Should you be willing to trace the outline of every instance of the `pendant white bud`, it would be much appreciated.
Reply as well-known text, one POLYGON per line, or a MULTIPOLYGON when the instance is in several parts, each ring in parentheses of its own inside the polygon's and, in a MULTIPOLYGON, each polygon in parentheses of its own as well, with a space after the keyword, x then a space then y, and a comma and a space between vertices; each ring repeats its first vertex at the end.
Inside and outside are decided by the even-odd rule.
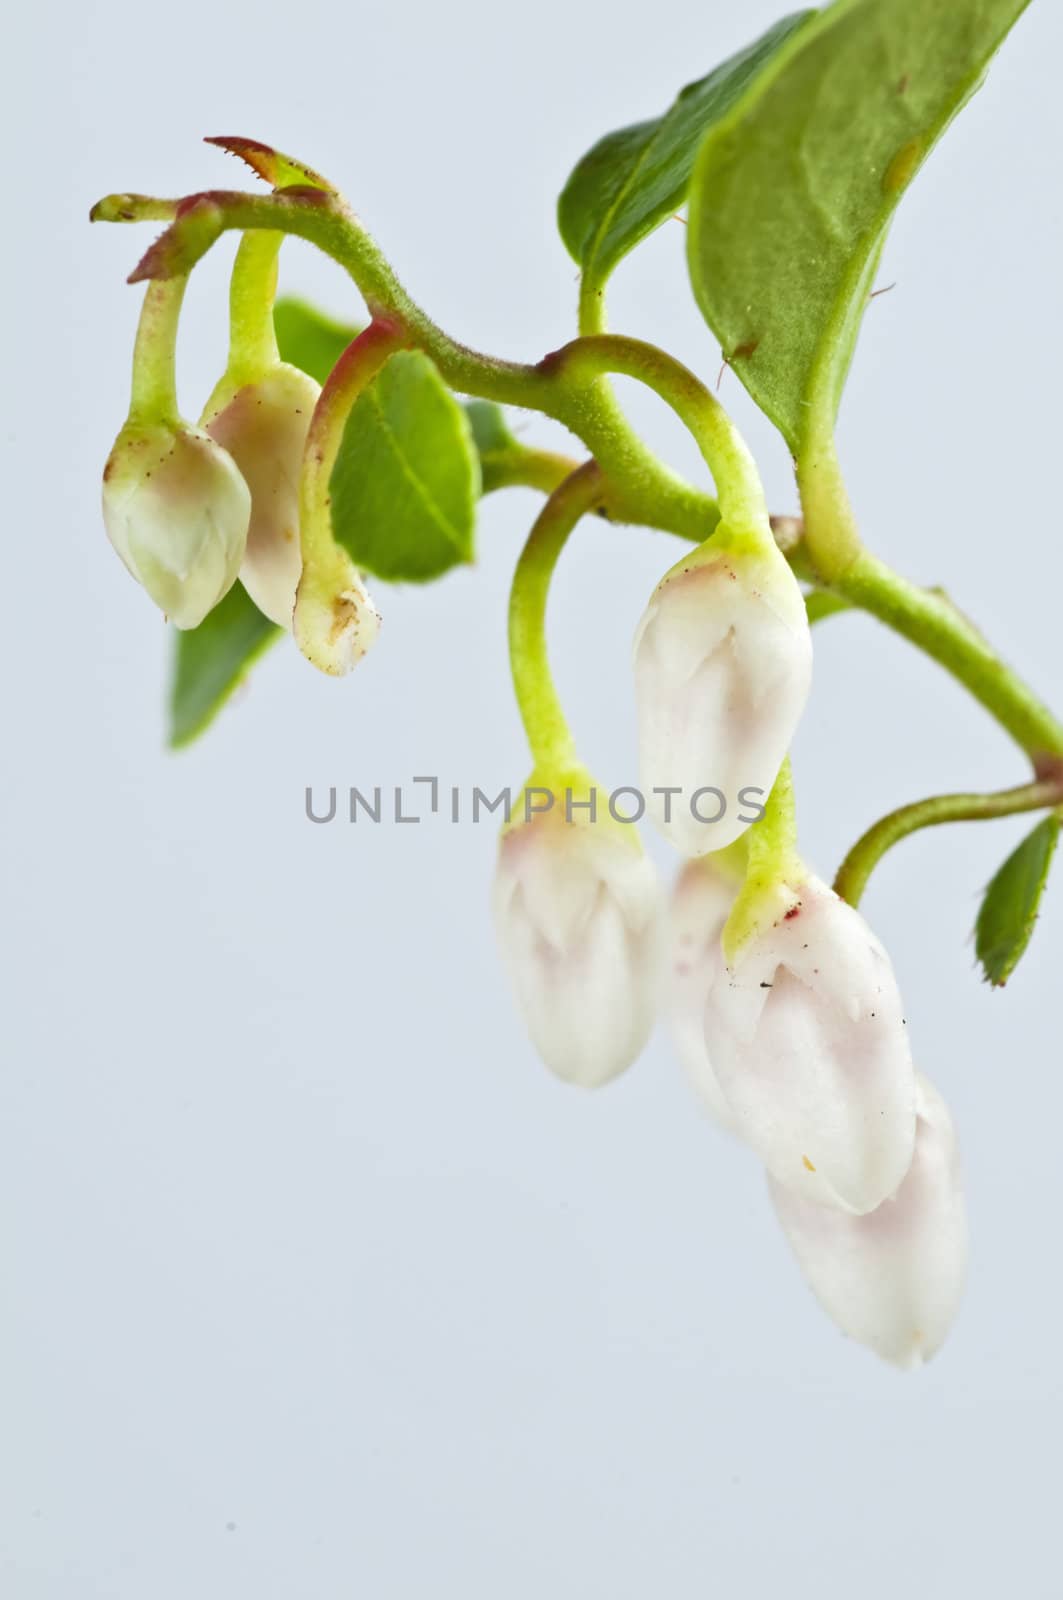
POLYGON ((710 988, 705 1014, 706 1048, 736 1131, 759 1155, 774 1177, 813 1200, 856 1213, 868 1213, 896 1190, 911 1162, 915 1129, 915 1081, 901 1000, 888 956, 860 915, 816 878, 809 878, 785 901, 777 919, 748 936, 730 966, 722 964, 710 988))
POLYGON ((757 817, 774 783, 808 697, 813 655, 805 605, 795 578, 777 548, 752 540, 743 543, 721 529, 712 540, 670 570, 655 590, 635 635, 634 658, 642 782, 651 815, 663 834, 684 854, 698 856, 733 843, 757 817))
POLYGON ((300 477, 307 431, 321 388, 311 377, 289 364, 276 364, 253 382, 235 387, 228 381, 215 392, 202 420, 209 433, 231 454, 251 491, 251 516, 240 579, 255 605, 274 622, 290 630, 301 566, 299 515, 300 477))
POLYGON ((559 814, 547 813, 506 828, 501 840, 493 894, 495 922, 501 950, 525 1025, 542 1060, 560 1078, 583 1087, 599 1087, 626 1069, 642 1050, 654 1023, 659 961, 659 891, 654 870, 634 832, 614 823, 568 822, 559 814))
POLYGON ((174 624, 181 629, 195 628, 229 590, 237 576, 244 554, 251 511, 251 495, 232 457, 204 431, 184 423, 141 423, 130 421, 121 429, 105 468, 102 499, 106 534, 127 568, 174 624))
POLYGON ((709 857, 686 863, 674 888, 670 909, 670 963, 667 980, 666 1013, 672 1041, 681 1064, 713 1119, 726 1128, 731 1126, 730 1111, 713 1070, 706 1047, 705 1010, 708 996, 725 959, 720 940, 740 882, 732 873, 712 863, 709 857))
POLYGON ((787 1187, 770 1180, 771 1194, 778 1218, 806 1279, 826 1312, 843 1332, 898 1366, 911 1368, 932 1357, 947 1337, 962 1296, 966 1273, 968 1234, 956 1139, 948 1109, 938 1092, 921 1075, 918 1079, 915 1149, 910 1169, 895 1194, 866 1216, 853 1216, 811 1202, 787 1187))

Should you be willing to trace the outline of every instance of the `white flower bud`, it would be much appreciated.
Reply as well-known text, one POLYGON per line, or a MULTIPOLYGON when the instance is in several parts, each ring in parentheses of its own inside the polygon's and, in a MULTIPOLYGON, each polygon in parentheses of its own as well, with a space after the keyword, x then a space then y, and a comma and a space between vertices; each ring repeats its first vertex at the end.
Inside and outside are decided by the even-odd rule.
POLYGON ((803 596, 782 555, 774 548, 724 539, 719 534, 667 573, 652 596, 635 636, 634 659, 642 781, 651 815, 664 835, 684 854, 696 856, 725 847, 741 835, 772 788, 806 701, 811 681, 811 642, 803 596), (653 790, 680 790, 679 794, 653 794, 653 790))
POLYGON ((181 629, 195 628, 229 590, 237 576, 244 553, 251 508, 250 492, 234 461, 208 434, 188 424, 130 422, 123 427, 108 459, 103 482, 103 514, 108 537, 126 566, 173 623, 181 629))
POLYGON ((321 388, 311 377, 289 364, 276 364, 255 381, 235 388, 230 381, 218 387, 202 419, 211 436, 230 452, 251 491, 251 518, 240 578, 251 599, 268 618, 290 630, 301 565, 299 518, 300 477, 307 430, 321 388))
POLYGON ((899 992, 888 956, 859 914, 818 879, 808 878, 793 897, 784 899, 777 919, 745 940, 731 966, 722 965, 713 981, 705 1011, 706 1048, 737 1133, 757 1152, 774 1177, 813 1200, 866 1214, 896 1190, 911 1162, 914 1138, 914 1074, 899 992))
POLYGON ((670 955, 666 1007, 669 1030, 680 1062, 715 1122, 730 1128, 730 1112, 709 1060, 705 1035, 705 1007, 715 979, 725 962, 720 939, 740 882, 733 874, 707 857, 686 863, 679 877, 670 904, 670 955))
POLYGON ((354 669, 378 638, 381 619, 355 566, 342 548, 337 545, 310 566, 304 566, 297 591, 292 623, 293 634, 303 655, 320 670, 332 676, 342 676, 354 669))
POLYGON ((789 1188, 768 1180, 778 1218, 806 1279, 826 1312, 843 1332, 900 1367, 914 1367, 935 1355, 953 1322, 964 1287, 968 1238, 956 1139, 948 1109, 934 1087, 920 1076, 917 1081, 915 1150, 910 1169, 896 1193, 868 1215, 854 1216, 812 1203, 789 1188))
POLYGON ((543 1061, 558 1077, 583 1087, 597 1087, 618 1075, 637 1058, 653 1027, 658 974, 659 896, 655 872, 633 830, 611 822, 565 821, 563 813, 552 811, 506 828, 501 840, 493 894, 495 922, 501 949, 525 1025, 543 1061))

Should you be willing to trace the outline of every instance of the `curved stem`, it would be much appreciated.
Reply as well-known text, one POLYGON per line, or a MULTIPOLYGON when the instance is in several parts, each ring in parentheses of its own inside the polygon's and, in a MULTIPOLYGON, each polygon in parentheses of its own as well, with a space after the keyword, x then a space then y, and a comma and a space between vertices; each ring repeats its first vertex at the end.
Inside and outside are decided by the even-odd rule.
POLYGON ((838 871, 834 884, 835 891, 853 907, 858 905, 874 869, 888 850, 905 838, 922 829, 954 822, 988 820, 1056 806, 1063 803, 1063 777, 1038 781, 1004 791, 989 794, 963 793, 940 795, 905 805, 880 819, 854 844, 838 871))
POLYGON ((353 340, 336 363, 318 399, 308 428, 300 486, 300 530, 304 568, 328 555, 335 545, 332 531, 330 482, 352 406, 393 353, 409 345, 404 329, 388 320, 377 319, 353 340))
POLYGON ((380 622, 349 553, 336 541, 332 525, 330 482, 352 406, 390 356, 409 342, 402 326, 378 318, 349 345, 331 372, 313 412, 304 449, 299 498, 300 542, 302 565, 293 614, 293 634, 303 655, 322 671, 337 677, 349 671, 373 644, 380 622))
POLYGON ((456 391, 540 411, 560 421, 580 437, 614 483, 614 493, 625 502, 625 519, 650 522, 701 541, 719 518, 715 500, 672 474, 642 442, 620 410, 593 380, 578 386, 562 380, 547 362, 534 366, 488 357, 454 341, 409 296, 374 241, 339 196, 314 187, 290 187, 266 196, 226 190, 206 191, 179 202, 129 195, 108 196, 92 209, 92 220, 133 221, 174 208, 175 220, 148 251, 129 278, 131 282, 187 274, 226 230, 274 229, 308 240, 343 266, 361 292, 373 317, 401 322, 409 332, 410 343, 431 356, 449 386, 456 391))
POLYGON ((866 550, 860 539, 832 436, 818 434, 798 461, 798 479, 804 515, 804 546, 821 586, 876 617, 945 667, 991 714, 1031 760, 1036 772, 1048 761, 1063 754, 1063 725, 946 597, 906 580, 866 550))
POLYGON ((946 598, 906 580, 866 552, 851 563, 842 577, 829 584, 830 590, 881 620, 947 669, 984 706, 1038 768, 1063 753, 1063 725, 995 651, 969 620, 946 598))
POLYGON ((262 231, 245 234, 237 251, 230 287, 230 325, 229 376, 235 383, 252 382, 280 361, 272 310, 276 293, 278 256, 284 235, 276 231, 262 231))
POLYGON ((655 346, 626 336, 604 334, 579 338, 546 358, 539 368, 585 381, 612 372, 632 377, 654 390, 676 413, 693 436, 713 476, 720 501, 720 513, 728 523, 743 528, 768 523, 768 513, 760 478, 751 454, 718 398, 685 365, 655 346))
POLYGON ((166 281, 149 283, 141 311, 134 347, 130 418, 145 422, 175 422, 178 418, 175 361, 177 330, 188 277, 177 277, 166 281))
POLYGON ((574 742, 555 687, 549 666, 545 622, 549 587, 560 553, 579 518, 599 501, 603 487, 600 470, 595 462, 587 462, 570 475, 550 496, 532 528, 517 565, 511 590, 509 612, 509 649, 514 686, 521 717, 537 769, 558 772, 575 765, 574 742))

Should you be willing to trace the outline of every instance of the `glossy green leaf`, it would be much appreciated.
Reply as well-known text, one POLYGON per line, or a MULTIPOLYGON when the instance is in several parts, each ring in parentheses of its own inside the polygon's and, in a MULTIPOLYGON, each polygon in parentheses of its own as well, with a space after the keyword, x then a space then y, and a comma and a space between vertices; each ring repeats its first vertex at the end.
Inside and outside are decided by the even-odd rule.
POLYGON ((904 192, 945 127, 978 85, 989 61, 1029 0, 839 0, 783 45, 740 102, 706 136, 697 159, 689 194, 688 258, 695 295, 729 362, 797 455, 811 436, 831 428, 889 222, 904 192))
POLYGON ((330 484, 333 531, 359 567, 389 581, 428 581, 473 558, 476 503, 481 489, 479 461, 469 418, 444 383, 432 361, 419 351, 402 351, 393 355, 352 408, 330 484))
POLYGON ((665 115, 606 135, 580 160, 566 183, 558 204, 558 226, 567 249, 582 269, 586 284, 599 289, 625 253, 674 213, 685 197, 698 148, 707 130, 733 107, 785 42, 815 15, 814 11, 803 11, 783 19, 753 44, 735 55, 702 79, 685 87, 665 115))
POLYGON ((323 385, 339 357, 361 329, 356 326, 339 323, 329 318, 312 306, 296 298, 282 297, 274 305, 274 323, 278 347, 282 360, 301 369, 323 385))
POLYGON ((203 732, 245 677, 257 658, 284 632, 260 613, 238 582, 196 629, 175 632, 174 667, 170 698, 169 743, 172 749, 185 746, 203 732))
POLYGON ((1027 948, 1036 923, 1040 903, 1059 836, 1061 824, 1059 816, 1052 815, 1046 818, 1028 835, 997 872, 986 891, 976 924, 976 952, 987 981, 996 986, 1005 985, 1027 948))

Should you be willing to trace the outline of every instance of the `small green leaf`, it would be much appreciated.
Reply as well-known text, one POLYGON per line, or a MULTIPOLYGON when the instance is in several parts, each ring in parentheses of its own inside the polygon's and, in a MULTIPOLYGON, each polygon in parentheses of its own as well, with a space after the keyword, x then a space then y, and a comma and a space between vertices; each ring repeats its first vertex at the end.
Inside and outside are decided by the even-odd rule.
POLYGON ((1061 828, 1060 816, 1052 815, 1043 820, 1006 860, 987 888, 976 923, 976 951, 987 981, 996 986, 1004 986, 1029 944, 1061 828))
POLYGON ((727 358, 757 402, 800 456, 810 430, 830 430, 890 219, 910 181, 949 122, 978 86, 991 58, 1029 0, 835 0, 809 27, 791 36, 739 103, 708 132, 699 152, 690 189, 688 259, 695 295, 727 358))
POLYGON ((352 408, 331 482, 333 532, 359 567, 389 581, 428 581, 473 558, 476 501, 481 487, 479 462, 469 418, 444 383, 432 361, 420 351, 402 351, 393 355, 352 408))
POLYGON ((187 745, 203 732, 245 677, 256 660, 284 632, 260 613, 238 582, 196 629, 175 632, 175 654, 170 700, 169 746, 175 749, 187 745))
POLYGON ((700 141, 708 129, 731 109, 786 40, 816 14, 805 10, 781 20, 753 44, 729 59, 707 76, 683 89, 664 116, 604 136, 579 162, 566 183, 558 204, 558 225, 566 247, 582 269, 586 282, 600 288, 625 254, 675 212, 684 199, 700 141))
POLYGON ((274 305, 274 322, 278 348, 282 360, 301 369, 323 385, 339 357, 360 331, 358 327, 339 323, 327 317, 315 308, 296 298, 282 297, 274 305))
POLYGON ((511 431, 501 408, 493 402, 480 399, 471 399, 464 404, 476 448, 481 457, 505 453, 521 447, 511 431))

